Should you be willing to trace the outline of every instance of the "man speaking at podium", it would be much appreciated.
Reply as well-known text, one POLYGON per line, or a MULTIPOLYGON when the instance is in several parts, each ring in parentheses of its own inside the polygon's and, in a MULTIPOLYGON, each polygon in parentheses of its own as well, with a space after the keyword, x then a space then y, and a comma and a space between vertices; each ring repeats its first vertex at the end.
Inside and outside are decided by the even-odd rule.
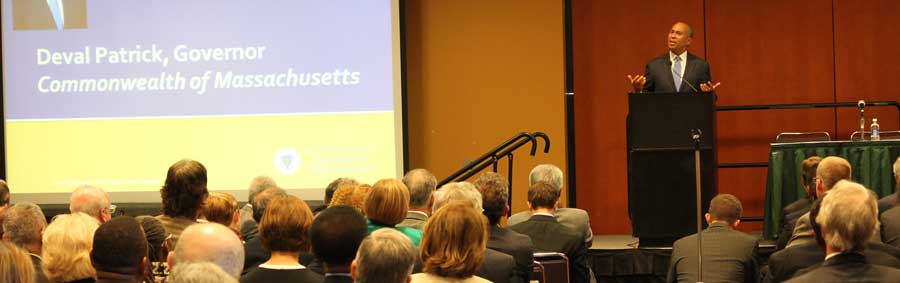
POLYGON ((687 23, 677 22, 672 27, 668 34, 668 46, 669 52, 650 61, 646 66, 645 75, 627 75, 635 92, 644 92, 673 93, 678 92, 711 92, 721 84, 719 83, 712 84, 708 62, 686 51, 692 42, 693 30, 687 23))

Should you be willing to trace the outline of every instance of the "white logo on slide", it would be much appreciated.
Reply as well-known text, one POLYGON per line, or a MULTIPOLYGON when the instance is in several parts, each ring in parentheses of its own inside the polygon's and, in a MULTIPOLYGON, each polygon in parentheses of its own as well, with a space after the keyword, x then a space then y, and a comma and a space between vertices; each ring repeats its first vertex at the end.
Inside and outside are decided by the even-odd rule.
POLYGON ((274 164, 277 169, 281 172, 285 174, 290 174, 294 173, 300 169, 301 159, 299 155, 295 149, 291 147, 284 147, 275 152, 274 158, 274 164))

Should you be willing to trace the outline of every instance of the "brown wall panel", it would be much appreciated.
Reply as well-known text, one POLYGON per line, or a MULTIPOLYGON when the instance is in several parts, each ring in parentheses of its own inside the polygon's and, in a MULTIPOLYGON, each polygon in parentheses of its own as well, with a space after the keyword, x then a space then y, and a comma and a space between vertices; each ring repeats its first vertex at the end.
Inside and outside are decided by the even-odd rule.
MULTIPOLYGON (((531 168, 540 163, 553 163, 565 170, 564 74, 563 1, 528 0, 480 1, 474 0, 452 1, 406 1, 407 102, 410 166, 431 169, 438 178, 442 179, 463 166, 467 160, 475 159, 521 131, 543 131, 551 137, 552 145, 549 155, 540 152, 534 157, 528 156, 528 147, 516 151, 512 195, 514 212, 526 209, 527 175, 531 168)), ((501 164, 500 173, 505 175, 507 171, 505 159, 501 164)))
MULTIPOLYGON (((900 88, 892 87, 900 73, 900 52, 896 51, 900 43, 900 1, 888 0, 871 1, 835 1, 834 13, 836 76, 836 100, 840 102, 900 100, 900 88)), ((882 130, 900 130, 900 115, 895 108, 877 108, 871 107, 865 110, 867 131, 873 117, 877 117, 882 130)), ((840 139, 846 139, 859 127, 858 112, 855 108, 846 108, 838 111, 838 128, 840 139)))
POLYGON ((660 1, 609 1, 573 0, 573 39, 575 70, 576 167, 578 206, 589 211, 594 234, 618 234, 629 233, 631 229, 627 209, 627 174, 625 128, 625 118, 627 110, 627 94, 631 87, 624 76, 628 74, 643 74, 646 62, 666 52, 666 37, 671 25, 677 21, 685 21, 693 26, 695 35, 690 51, 702 57, 704 53, 703 0, 660 1))
MULTIPOLYGON (((742 105, 829 102, 833 101, 834 85, 831 15, 831 0, 812 1, 707 1, 707 53, 714 80, 723 82, 718 90, 718 105, 742 105)), ((769 145, 780 132, 805 131, 826 131, 834 133, 834 111, 826 109, 720 112, 717 119, 718 157, 719 163, 764 162, 768 160, 769 145)), ((762 216, 765 200, 766 168, 748 169, 719 169, 719 193, 734 193, 744 204, 744 216, 762 216)), ((758 223, 745 223, 743 230, 761 229, 758 223)))

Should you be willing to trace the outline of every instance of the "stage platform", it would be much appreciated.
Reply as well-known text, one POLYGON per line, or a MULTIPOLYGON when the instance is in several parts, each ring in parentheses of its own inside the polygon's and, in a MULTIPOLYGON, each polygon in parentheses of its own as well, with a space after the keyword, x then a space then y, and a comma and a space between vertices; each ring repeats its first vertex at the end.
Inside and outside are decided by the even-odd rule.
MULTIPOLYGON (((598 282, 665 282, 672 249, 671 247, 641 247, 637 245, 638 239, 629 235, 594 235, 592 246, 588 252, 588 264, 593 271, 598 282)), ((761 262, 761 266, 765 264, 769 256, 775 249, 775 242, 763 240, 761 232, 751 234, 761 239, 759 250, 761 262)))

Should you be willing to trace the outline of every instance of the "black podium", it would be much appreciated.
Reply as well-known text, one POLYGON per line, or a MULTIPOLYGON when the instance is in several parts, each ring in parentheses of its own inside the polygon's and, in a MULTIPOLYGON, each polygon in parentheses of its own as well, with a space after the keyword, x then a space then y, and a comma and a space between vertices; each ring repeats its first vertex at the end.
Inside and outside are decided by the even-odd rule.
POLYGON ((639 238, 642 246, 669 245, 680 237, 696 233, 696 188, 694 160, 694 143, 691 137, 691 129, 700 129, 702 133, 700 145, 702 205, 703 212, 708 211, 709 202, 716 193, 716 170, 717 162, 715 152, 715 95, 711 93, 665 93, 641 94, 631 93, 629 97, 629 111, 627 120, 628 182, 629 215, 631 219, 633 235, 639 238))

